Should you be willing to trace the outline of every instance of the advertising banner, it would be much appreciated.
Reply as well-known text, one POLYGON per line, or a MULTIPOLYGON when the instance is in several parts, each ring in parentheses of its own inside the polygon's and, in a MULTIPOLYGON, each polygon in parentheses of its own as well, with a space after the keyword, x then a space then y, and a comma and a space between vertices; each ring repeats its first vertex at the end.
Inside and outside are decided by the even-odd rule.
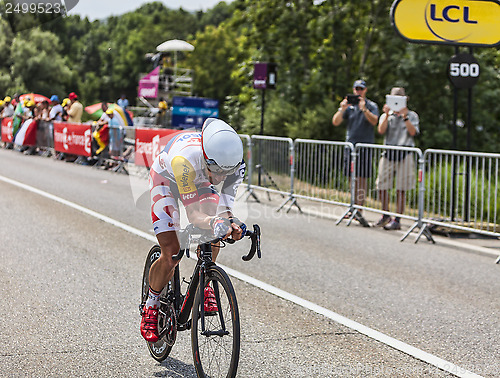
POLYGON ((158 66, 152 71, 141 79, 139 80, 138 97, 151 98, 156 98, 158 94, 159 78, 160 67, 158 66))
POLYGON ((277 71, 277 65, 274 63, 254 63, 254 74, 253 87, 256 89, 276 89, 277 71))
POLYGON ((135 164, 139 166, 145 166, 149 168, 154 160, 160 153, 166 145, 172 135, 179 132, 180 130, 166 129, 136 128, 135 139, 135 164))
POLYGON ((214 99, 191 97, 175 97, 174 95, 172 102, 172 126, 183 128, 201 128, 205 120, 210 117, 215 117, 216 119, 219 115, 219 101, 214 99))
POLYGON ((441 0, 437 1, 421 0, 396 0, 393 4, 391 10, 392 23, 397 32, 405 39, 410 42, 423 43, 443 44, 459 46, 480 46, 491 47, 500 45, 500 29, 497 24, 500 17, 500 2, 496 0, 441 0))
POLYGON ((81 156, 91 156, 91 125, 73 123, 59 122, 54 122, 54 147, 56 151, 81 156))
POLYGON ((1 124, 1 139, 3 142, 7 142, 12 143, 13 141, 13 137, 12 130, 13 132, 12 123, 12 118, 8 117, 2 119, 1 124))

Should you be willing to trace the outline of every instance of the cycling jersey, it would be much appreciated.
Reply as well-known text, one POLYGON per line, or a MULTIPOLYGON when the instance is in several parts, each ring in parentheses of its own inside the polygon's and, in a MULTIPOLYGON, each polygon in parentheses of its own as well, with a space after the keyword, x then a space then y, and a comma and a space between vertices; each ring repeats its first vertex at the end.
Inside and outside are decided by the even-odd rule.
POLYGON ((150 171, 149 185, 151 194, 152 212, 152 220, 155 233, 176 230, 180 229, 180 218, 177 204, 179 199, 185 207, 197 202, 201 204, 207 201, 218 204, 216 214, 208 214, 213 215, 219 214, 233 207, 236 191, 243 180, 245 169, 244 161, 234 174, 227 176, 223 183, 220 194, 208 179, 202 154, 201 141, 201 132, 181 131, 169 135, 165 147, 152 164, 150 171))

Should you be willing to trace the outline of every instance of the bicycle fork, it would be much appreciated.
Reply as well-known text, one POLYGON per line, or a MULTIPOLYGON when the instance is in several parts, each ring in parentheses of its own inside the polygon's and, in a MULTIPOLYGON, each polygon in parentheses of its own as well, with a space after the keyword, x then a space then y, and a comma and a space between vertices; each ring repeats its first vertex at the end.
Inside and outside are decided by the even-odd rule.
POLYGON ((221 308, 221 305, 219 287, 217 281, 212 282, 214 293, 216 300, 221 329, 216 331, 210 331, 205 329, 205 324, 204 303, 205 297, 203 294, 203 301, 201 305, 201 334, 207 337, 214 336, 220 336, 220 337, 224 336, 229 335, 229 331, 226 330, 225 324, 221 308))
POLYGON ((221 308, 220 292, 217 281, 212 281, 213 288, 217 306, 217 314, 219 317, 221 329, 216 331, 206 330, 205 313, 205 282, 207 271, 213 263, 212 256, 212 246, 209 242, 204 244, 200 245, 200 251, 203 261, 200 266, 199 274, 200 290, 200 312, 201 330, 201 334, 207 337, 214 336, 224 336, 230 334, 226 329, 221 308))

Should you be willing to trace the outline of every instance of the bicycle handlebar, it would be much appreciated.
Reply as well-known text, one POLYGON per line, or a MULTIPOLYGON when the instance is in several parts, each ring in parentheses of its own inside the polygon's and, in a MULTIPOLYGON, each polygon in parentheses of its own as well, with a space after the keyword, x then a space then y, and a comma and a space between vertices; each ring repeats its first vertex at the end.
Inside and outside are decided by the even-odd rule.
MULTIPOLYGON (((261 258, 260 239, 260 227, 256 224, 254 224, 253 227, 254 231, 252 232, 248 230, 246 232, 244 236, 249 236, 252 242, 249 253, 246 255, 241 257, 245 261, 250 261, 254 256, 257 251, 257 254, 258 258, 261 258)), ((226 241, 230 244, 234 244, 236 241, 233 239, 227 239, 226 241)))
MULTIPOLYGON (((190 244, 192 235, 200 235, 195 242, 200 243, 214 243, 224 239, 219 238, 215 238, 211 230, 202 229, 190 224, 185 229, 178 232, 178 236, 181 247, 179 253, 172 256, 172 260, 180 260, 183 256, 185 252, 189 258, 189 244, 190 244)), ((251 240, 252 243, 248 254, 241 257, 244 261, 248 261, 252 259, 256 252, 259 259, 261 258, 260 237, 261 233, 260 228, 257 224, 253 224, 253 232, 248 230, 246 232, 244 236, 248 236, 251 240)), ((225 241, 230 244, 233 244, 237 241, 233 239, 226 239, 225 241)))

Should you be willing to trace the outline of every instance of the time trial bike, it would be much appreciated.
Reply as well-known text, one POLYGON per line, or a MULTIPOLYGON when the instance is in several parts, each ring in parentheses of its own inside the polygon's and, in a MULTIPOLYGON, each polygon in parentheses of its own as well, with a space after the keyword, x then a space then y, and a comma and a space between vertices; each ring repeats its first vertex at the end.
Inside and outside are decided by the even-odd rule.
MULTIPOLYGON (((182 282, 187 284, 187 288, 182 290, 179 264, 175 267, 174 276, 161 293, 158 320, 159 341, 155 343, 148 342, 147 346, 152 357, 160 362, 167 358, 176 340, 177 331, 191 330, 191 341, 194 366, 199 377, 235 377, 238 365, 240 349, 240 323, 238 306, 234 288, 226 272, 212 260, 212 245, 220 241, 220 248, 235 242, 232 238, 222 241, 214 237, 212 232, 190 225, 178 232, 181 248, 178 254, 172 257, 179 261, 185 253, 189 258, 189 248, 192 243, 197 244, 197 253, 198 259, 192 275, 187 282, 183 277, 182 282), (204 309, 206 287, 212 287, 217 306, 216 311, 208 312, 204 309)), ((142 282, 141 315, 147 298, 149 287, 149 272, 152 265, 161 255, 160 245, 154 245, 149 252, 145 264, 142 282)), ((245 261, 250 261, 256 254, 261 259, 260 238, 260 227, 253 224, 253 231, 247 230, 245 234, 251 241, 251 246, 248 254, 241 258, 245 261)))

